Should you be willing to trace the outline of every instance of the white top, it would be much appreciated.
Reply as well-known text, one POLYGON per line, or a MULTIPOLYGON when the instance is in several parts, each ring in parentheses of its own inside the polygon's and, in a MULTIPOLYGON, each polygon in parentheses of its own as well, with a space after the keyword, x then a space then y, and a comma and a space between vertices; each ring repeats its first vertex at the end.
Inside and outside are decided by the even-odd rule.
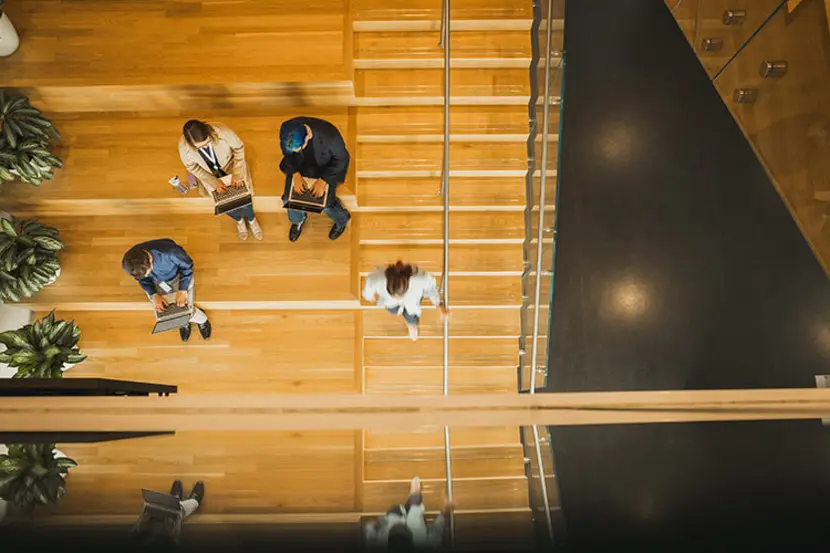
POLYGON ((387 290, 387 280, 383 268, 379 268, 367 277, 362 296, 369 302, 376 302, 379 306, 389 309, 398 307, 398 315, 403 310, 412 315, 420 316, 421 312, 421 302, 424 297, 428 297, 432 304, 438 307, 441 303, 441 298, 436 279, 432 274, 424 272, 417 268, 409 280, 409 288, 402 297, 392 297, 387 290))

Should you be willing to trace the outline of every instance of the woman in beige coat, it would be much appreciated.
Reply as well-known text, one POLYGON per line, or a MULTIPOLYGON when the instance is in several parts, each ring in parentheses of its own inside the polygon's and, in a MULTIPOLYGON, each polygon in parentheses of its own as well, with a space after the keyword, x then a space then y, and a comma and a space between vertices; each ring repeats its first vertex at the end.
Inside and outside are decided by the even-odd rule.
MULTIPOLYGON (((222 124, 210 124, 197 120, 190 120, 185 123, 182 136, 179 140, 178 148, 180 157, 187 170, 196 177, 204 189, 210 194, 215 190, 221 193, 227 190, 227 186, 219 179, 231 174, 231 186, 239 187, 246 183, 253 193, 253 187, 250 170, 246 162, 244 144, 232 130, 222 124)), ((226 213, 237 222, 237 230, 241 240, 246 240, 248 236, 246 220, 256 240, 262 240, 263 236, 262 230, 257 221, 251 204, 226 213)))

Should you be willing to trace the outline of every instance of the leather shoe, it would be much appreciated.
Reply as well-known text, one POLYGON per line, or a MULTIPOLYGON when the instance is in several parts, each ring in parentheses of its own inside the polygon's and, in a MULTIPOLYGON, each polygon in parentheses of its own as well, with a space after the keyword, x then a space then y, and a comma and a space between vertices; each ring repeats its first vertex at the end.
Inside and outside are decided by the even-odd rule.
POLYGON ((203 324, 197 325, 201 336, 204 340, 208 340, 211 336, 211 324, 209 320, 203 324))
POLYGON ((293 242, 297 241, 301 234, 304 223, 299 224, 292 224, 289 231, 289 241, 293 242))
POLYGON ((331 229, 328 236, 330 240, 335 240, 339 238, 345 231, 347 227, 347 225, 340 227, 336 224, 334 224, 331 229))
POLYGON ((182 327, 180 327, 180 335, 182 342, 186 342, 189 340, 191 333, 191 326, 189 322, 188 324, 182 327))
POLYGON ((205 492, 205 487, 203 481, 198 481, 194 486, 190 494, 189 499, 195 499, 201 504, 204 498, 205 492))

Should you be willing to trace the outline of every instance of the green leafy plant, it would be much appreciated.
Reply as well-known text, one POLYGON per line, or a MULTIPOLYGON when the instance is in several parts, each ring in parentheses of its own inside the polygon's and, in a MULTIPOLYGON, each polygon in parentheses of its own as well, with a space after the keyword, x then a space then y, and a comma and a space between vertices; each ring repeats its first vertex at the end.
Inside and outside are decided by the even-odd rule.
POLYGON ((65 476, 70 469, 78 465, 75 461, 66 457, 56 457, 55 444, 13 444, 8 446, 8 453, 0 455, 0 498, 10 502, 16 507, 31 515, 37 506, 57 503, 66 493, 65 476))
POLYGON ((18 180, 37 186, 44 180, 50 180, 53 176, 53 169, 62 167, 62 160, 48 150, 50 138, 61 138, 51 122, 37 109, 30 104, 27 97, 10 97, 0 90, 0 182, 18 180))
POLYGON ((19 301, 21 297, 30 297, 56 278, 60 267, 56 253, 64 247, 57 229, 43 225, 35 220, 19 220, 12 217, 8 219, 0 219, 0 303, 7 301, 19 301))
POLYGON ((81 333, 80 329, 73 321, 55 320, 54 311, 43 318, 19 329, 0 333, 0 342, 8 348, 0 354, 0 362, 18 370, 12 378, 61 378, 63 374, 62 368, 67 364, 76 364, 85 360, 87 356, 81 353, 77 346, 81 333))

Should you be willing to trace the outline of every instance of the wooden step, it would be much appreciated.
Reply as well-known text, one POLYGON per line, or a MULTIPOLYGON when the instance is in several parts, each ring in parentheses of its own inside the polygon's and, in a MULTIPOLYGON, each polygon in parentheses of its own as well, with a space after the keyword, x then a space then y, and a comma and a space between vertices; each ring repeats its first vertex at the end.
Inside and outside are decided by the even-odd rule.
MULTIPOLYGON (((513 477, 478 479, 453 478, 454 498, 459 509, 504 509, 525 508, 528 504, 528 496, 527 481, 524 475, 513 477)), ((373 481, 364 483, 364 506, 366 510, 381 512, 405 500, 408 489, 409 480, 397 481, 373 481)), ((422 490, 424 502, 428 509, 433 505, 437 510, 443 502, 443 496, 446 487, 444 479, 436 480, 422 479, 422 490)))
MULTIPOLYGON (((440 479, 446 476, 445 449, 443 447, 424 449, 369 450, 364 453, 365 465, 364 480, 405 480, 415 474, 424 479, 440 479)), ((452 472, 454 478, 481 478, 491 476, 524 476, 524 453, 520 444, 507 446, 499 445, 490 447, 478 446, 466 448, 451 448, 452 472)))
MULTIPOLYGON (((63 137, 63 142, 57 153, 64 159, 64 168, 55 172, 55 178, 38 188, 19 183, 4 187, 3 195, 13 204, 17 199, 32 202, 47 200, 89 200, 98 199, 137 200, 141 199, 200 200, 198 190, 192 190, 184 197, 167 183, 176 174, 184 181, 187 172, 178 156, 177 143, 187 117, 139 117, 95 114, 91 115, 60 115, 53 120, 63 137), (139 162, 141 170, 130 169, 139 162)), ((277 131, 282 122, 296 115, 296 110, 281 110, 268 117, 248 117, 224 115, 213 117, 210 110, 206 109, 197 115, 208 120, 222 123, 233 129, 246 144, 246 158, 250 166, 256 193, 260 196, 282 196, 285 178, 277 166, 281 156, 277 131)), ((345 109, 308 110, 310 115, 324 118, 338 127, 344 135, 348 135, 348 118, 345 109)), ((212 216, 212 210, 205 205, 205 216, 212 216)))
MULTIPOLYGON (((485 307, 489 306, 508 307, 515 307, 521 304, 522 299, 520 273, 516 272, 497 273, 493 274, 487 272, 462 276, 451 274, 449 283, 450 299, 450 306, 468 306, 485 307)), ((361 291, 365 283, 365 274, 361 278, 361 291)), ((430 304, 426 300, 423 307, 428 311, 430 304)), ((436 273, 436 278, 440 279, 442 274, 436 273)), ((364 305, 369 304, 365 300, 361 300, 364 305)))
MULTIPOLYGON (((355 92, 356 96, 375 97, 426 97, 443 95, 443 69, 409 69, 405 70, 387 69, 355 70, 355 92)), ((475 96, 479 97, 498 96, 526 96, 530 94, 528 68, 516 68, 512 69, 452 69, 451 74, 451 96, 475 96)))
POLYGON ((348 84, 346 41, 346 5, 334 0, 322 0, 286 11, 285 3, 263 3, 252 0, 242 0, 230 6, 216 4, 193 6, 182 4, 149 6, 136 0, 125 0, 109 6, 102 12, 96 2, 78 2, 69 14, 57 3, 46 0, 35 0, 6 8, 20 34, 26 37, 25 50, 3 62, 3 83, 37 99, 38 107, 51 111, 128 109, 145 112, 157 109, 203 109, 212 105, 234 105, 237 90, 245 97, 245 84, 252 83, 266 97, 275 93, 267 88, 277 79, 284 82, 278 95, 296 105, 313 97, 313 88, 303 89, 303 83, 348 84), (207 94, 201 102, 194 101, 194 91, 207 94), (203 36, 217 39, 204 44, 203 36), (55 40, 70 35, 72 40, 55 40), (295 45, 306 44, 299 52, 295 45))
MULTIPOLYGON (((359 0, 351 6, 355 14, 355 19, 422 20, 426 19, 439 20, 441 16, 441 4, 437 5, 429 0, 396 0, 389 2, 379 3, 375 0, 359 0)), ((462 19, 509 19, 532 18, 532 6, 513 0, 506 2, 498 0, 458 0, 452 4, 450 14, 451 20, 462 19)))
POLYGON ((528 509, 514 512, 488 513, 476 513, 455 517, 456 543, 463 548, 467 548, 472 551, 479 551, 504 549, 510 551, 537 550, 535 542, 535 533, 532 512, 528 509))
POLYGON ((121 265, 123 254, 135 244, 155 238, 172 238, 183 247, 194 260, 195 270, 196 301, 319 300, 323 299, 340 300, 353 299, 350 282, 351 263, 350 230, 338 241, 329 241, 330 219, 323 217, 312 217, 301 239, 303 243, 292 244, 287 239, 289 221, 284 213, 260 213, 258 218, 266 236, 261 243, 251 236, 245 243, 238 239, 235 222, 228 217, 215 217, 211 215, 162 215, 146 216, 137 221, 133 218, 115 217, 42 217, 40 222, 59 229, 66 247, 59 255, 63 273, 58 281, 33 297, 33 302, 46 306, 67 302, 145 302, 145 297, 135 280, 124 272, 121 265))
MULTIPOLYGON (((473 336, 484 335, 507 336, 520 336, 520 320, 518 307, 507 309, 497 309, 482 307, 475 308, 453 310, 451 316, 449 330, 451 336, 473 336)), ((363 311, 363 336, 368 337, 391 336, 401 336, 407 334, 403 322, 400 318, 392 316, 382 309, 378 308, 363 311)), ((420 322, 420 333, 422 337, 435 336, 442 336, 443 330, 443 325, 436 309, 424 309, 420 322)))
MULTIPOLYGON (((368 59, 443 59, 443 50, 439 47, 440 31, 410 32, 367 32, 357 33, 355 37, 355 60, 368 59)), ((452 32, 450 43, 452 56, 462 58, 529 58, 531 54, 531 42, 529 33, 525 31, 512 31, 496 33, 484 31, 452 32)))
MULTIPOLYGON (((403 241, 436 239, 443 240, 444 232, 444 215, 440 212, 367 212, 361 214, 361 243, 371 243, 378 240, 389 241, 399 240, 403 241)), ((449 216, 449 240, 524 239, 524 214, 520 211, 505 211, 491 212, 483 211, 452 211, 449 216)))
MULTIPOLYGON (((427 367, 397 366, 399 367, 365 367, 365 393, 373 395, 421 395, 434 396, 443 394, 443 369, 437 366, 427 367)), ((518 347, 515 347, 513 366, 477 366, 467 367, 451 366, 448 375, 449 394, 516 394, 518 389, 516 365, 518 361, 518 347)), ((482 351, 488 347, 481 345, 482 351)), ((503 359, 496 362, 505 362, 503 359)))
MULTIPOLYGON (((364 339, 364 367, 442 367, 443 340, 438 338, 423 338, 414 343, 406 337, 399 339, 371 338, 364 339)), ((449 363, 451 367, 510 367, 517 365, 518 353, 518 340, 514 337, 500 338, 483 336, 479 338, 454 337, 449 340, 449 363)))
MULTIPOLYGON (((421 428, 416 431, 410 432, 394 432, 383 430, 365 430, 365 449, 408 448, 425 447, 432 448, 444 446, 444 435, 443 428, 421 428)), ((517 427, 458 427, 450 430, 450 443, 452 447, 460 447, 490 444, 498 444, 507 445, 520 443, 520 435, 517 427)))
MULTIPOLYGON (((373 107, 357 108, 357 121, 358 135, 393 135, 438 134, 443 133, 443 106, 395 106, 373 107)), ((483 105, 481 106, 453 106, 450 111, 450 129, 452 134, 527 134, 529 129, 527 105, 483 105)))
POLYGON ((177 331, 152 335, 153 315, 148 304, 146 311, 105 312, 101 311, 82 312, 58 311, 58 317, 77 322, 82 331, 80 347, 89 358, 65 373, 66 378, 108 378, 178 385, 180 394, 347 394, 356 392, 354 357, 357 312, 245 310, 205 310, 213 327, 210 341, 203 341, 194 325, 189 343, 183 346, 177 331), (307 330, 312 326, 320 332, 311 345, 307 330))
MULTIPOLYGON (((442 169, 443 147, 442 143, 417 143, 409 144, 387 143, 371 143, 357 144, 357 171, 408 170, 417 169, 437 171, 442 169)), ((524 142, 513 142, 500 143, 450 143, 450 170, 479 169, 504 169, 527 170, 527 149, 524 142)))
MULTIPOLYGON (((440 176, 431 178, 361 178, 357 191, 357 201, 359 205, 367 207, 384 207, 408 205, 422 207, 443 205, 443 198, 439 193, 441 185, 440 176)), ((450 205, 455 206, 479 206, 484 205, 525 206, 527 197, 525 179, 519 176, 504 177, 450 178, 450 205)), ((553 186, 551 192, 546 194, 553 201, 553 186)))
POLYGON ((355 433, 348 431, 287 432, 237 431, 177 432, 171 435, 101 443, 60 444, 60 450, 79 464, 67 476, 67 494, 57 505, 45 509, 40 515, 59 514, 129 514, 135 516, 141 505, 141 488, 166 492, 175 478, 182 479, 187 490, 198 480, 205 480, 207 498, 199 515, 346 512, 354 510, 354 493, 355 433), (271 485, 263 485, 262 475, 268 473, 271 485))
MULTIPOLYGON (((475 245, 449 245, 450 271, 522 271, 522 248, 521 244, 479 244, 475 245)), ((371 272, 377 267, 386 265, 400 259, 419 266, 428 272, 440 272, 443 264, 443 245, 386 245, 374 246, 366 245, 360 247, 360 272, 371 272)))

